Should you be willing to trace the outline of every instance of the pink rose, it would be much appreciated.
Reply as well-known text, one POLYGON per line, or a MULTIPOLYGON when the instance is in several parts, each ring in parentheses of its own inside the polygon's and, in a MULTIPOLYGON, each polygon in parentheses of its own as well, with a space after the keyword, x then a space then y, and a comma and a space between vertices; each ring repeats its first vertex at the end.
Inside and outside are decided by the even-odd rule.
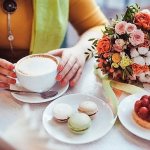
POLYGON ((119 52, 123 51, 123 47, 119 45, 115 44, 114 43, 113 48, 114 50, 118 52, 119 52))
POLYGON ((144 43, 144 35, 143 31, 139 30, 135 30, 134 32, 130 34, 130 38, 129 39, 130 43, 134 46, 136 46, 140 44, 144 43))
POLYGON ((126 28, 126 32, 129 34, 136 30, 137 29, 136 25, 129 23, 127 23, 126 28))
POLYGON ((126 32, 126 26, 127 22, 123 21, 120 22, 115 25, 115 32, 120 35, 127 33, 126 32))
POLYGON ((120 46, 124 46, 125 45, 125 41, 122 39, 116 39, 115 42, 116 45, 120 46))

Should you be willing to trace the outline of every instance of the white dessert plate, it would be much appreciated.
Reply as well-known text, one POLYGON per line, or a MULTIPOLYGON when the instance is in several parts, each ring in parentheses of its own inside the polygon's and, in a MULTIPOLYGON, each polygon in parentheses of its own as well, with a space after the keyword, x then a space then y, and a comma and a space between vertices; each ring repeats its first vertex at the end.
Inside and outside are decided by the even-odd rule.
POLYGON ((129 96, 128 96, 121 101, 119 105, 118 112, 118 116, 120 120, 124 127, 130 131, 132 133, 137 136, 147 140, 150 140, 150 130, 147 129, 142 127, 135 122, 132 116, 132 112, 134 108, 135 101, 141 98, 144 94, 134 94, 129 96))
MULTIPOLYGON (((12 96, 16 99, 23 102, 30 103, 41 103, 51 101, 59 97, 65 93, 69 87, 69 84, 67 84, 67 85, 63 87, 58 83, 56 83, 51 89, 51 90, 55 90, 58 91, 58 94, 52 97, 45 99, 43 99, 40 95, 36 94, 25 94, 27 95, 23 94, 23 95, 11 92, 12 96)), ((10 85, 10 89, 15 90, 22 90, 22 91, 24 90, 28 91, 20 85, 18 81, 17 82, 15 85, 10 85)))
POLYGON ((81 94, 69 94, 71 95, 67 95, 63 96, 52 102, 48 105, 43 114, 43 123, 44 127, 48 133, 49 134, 54 138, 62 142, 72 144, 79 144, 88 143, 96 140, 102 137, 108 133, 111 129, 114 124, 115 120, 115 118, 111 109, 107 103, 100 99, 92 96, 81 94), (98 105, 98 112, 95 117, 92 121, 91 127, 83 134, 76 134, 71 132, 67 125, 67 123, 59 123, 54 120, 53 117, 52 111, 55 104, 60 103, 66 103, 72 106, 74 112, 76 112, 80 103, 87 100, 90 100, 94 102, 98 105))

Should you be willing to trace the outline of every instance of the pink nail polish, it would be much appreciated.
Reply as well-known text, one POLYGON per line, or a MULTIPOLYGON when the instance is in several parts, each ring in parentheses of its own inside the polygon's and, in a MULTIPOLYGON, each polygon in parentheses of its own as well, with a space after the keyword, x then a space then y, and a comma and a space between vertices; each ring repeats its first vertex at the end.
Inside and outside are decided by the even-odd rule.
POLYGON ((13 70, 15 67, 12 65, 10 65, 8 69, 11 70, 13 70))
POLYGON ((11 77, 16 78, 17 77, 15 72, 14 71, 11 75, 11 77))
POLYGON ((59 81, 63 78, 62 77, 61 75, 57 75, 56 78, 57 81, 59 81))
POLYGON ((12 84, 15 84, 16 82, 16 80, 12 80, 14 79, 10 80, 11 85, 12 84))
POLYGON ((62 65, 58 65, 57 70, 60 71, 64 69, 64 68, 62 65))
POLYGON ((65 86, 67 84, 65 83, 67 82, 63 81, 59 83, 62 85, 60 86, 65 86))
POLYGON ((72 80, 70 83, 71 88, 72 86, 73 88, 75 84, 72 80))

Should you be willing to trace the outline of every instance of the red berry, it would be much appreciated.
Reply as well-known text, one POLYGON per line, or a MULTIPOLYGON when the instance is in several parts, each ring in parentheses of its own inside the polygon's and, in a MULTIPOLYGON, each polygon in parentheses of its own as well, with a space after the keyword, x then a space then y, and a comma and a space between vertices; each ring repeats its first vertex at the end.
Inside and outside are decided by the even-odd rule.
POLYGON ((150 103, 150 96, 148 98, 150 103))
POLYGON ((145 120, 148 116, 149 112, 147 107, 141 107, 139 110, 138 115, 139 117, 145 120))
POLYGON ((149 96, 148 95, 144 95, 141 97, 141 101, 143 98, 147 98, 148 100, 149 96))
POLYGON ((149 103, 148 107, 149 113, 150 111, 150 105, 149 103))
POLYGON ((148 107, 149 103, 149 102, 148 98, 142 98, 141 102, 142 100, 142 106, 148 107))
POLYGON ((138 100, 135 102, 134 109, 137 114, 140 108, 141 106, 142 108, 142 101, 138 100))

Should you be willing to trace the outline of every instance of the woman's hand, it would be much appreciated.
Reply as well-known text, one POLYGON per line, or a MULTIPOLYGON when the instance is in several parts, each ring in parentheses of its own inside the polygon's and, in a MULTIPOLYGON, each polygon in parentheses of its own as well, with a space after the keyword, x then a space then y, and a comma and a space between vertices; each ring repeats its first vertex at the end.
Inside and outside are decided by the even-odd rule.
POLYGON ((81 48, 77 46, 73 46, 75 47, 59 49, 52 51, 49 52, 49 54, 51 54, 55 56, 58 56, 62 58, 58 66, 57 71, 58 69, 58 73, 56 79, 58 81, 59 81, 62 86, 65 86, 69 81, 70 86, 74 86, 76 84, 80 77, 84 67, 85 61, 85 56, 83 50, 81 50, 81 48))
POLYGON ((10 84, 15 84, 16 82, 16 80, 12 78, 16 78, 16 75, 14 71, 13 72, 14 67, 15 66, 11 63, 5 60, 0 58, 0 88, 4 88, 9 87, 10 84))

